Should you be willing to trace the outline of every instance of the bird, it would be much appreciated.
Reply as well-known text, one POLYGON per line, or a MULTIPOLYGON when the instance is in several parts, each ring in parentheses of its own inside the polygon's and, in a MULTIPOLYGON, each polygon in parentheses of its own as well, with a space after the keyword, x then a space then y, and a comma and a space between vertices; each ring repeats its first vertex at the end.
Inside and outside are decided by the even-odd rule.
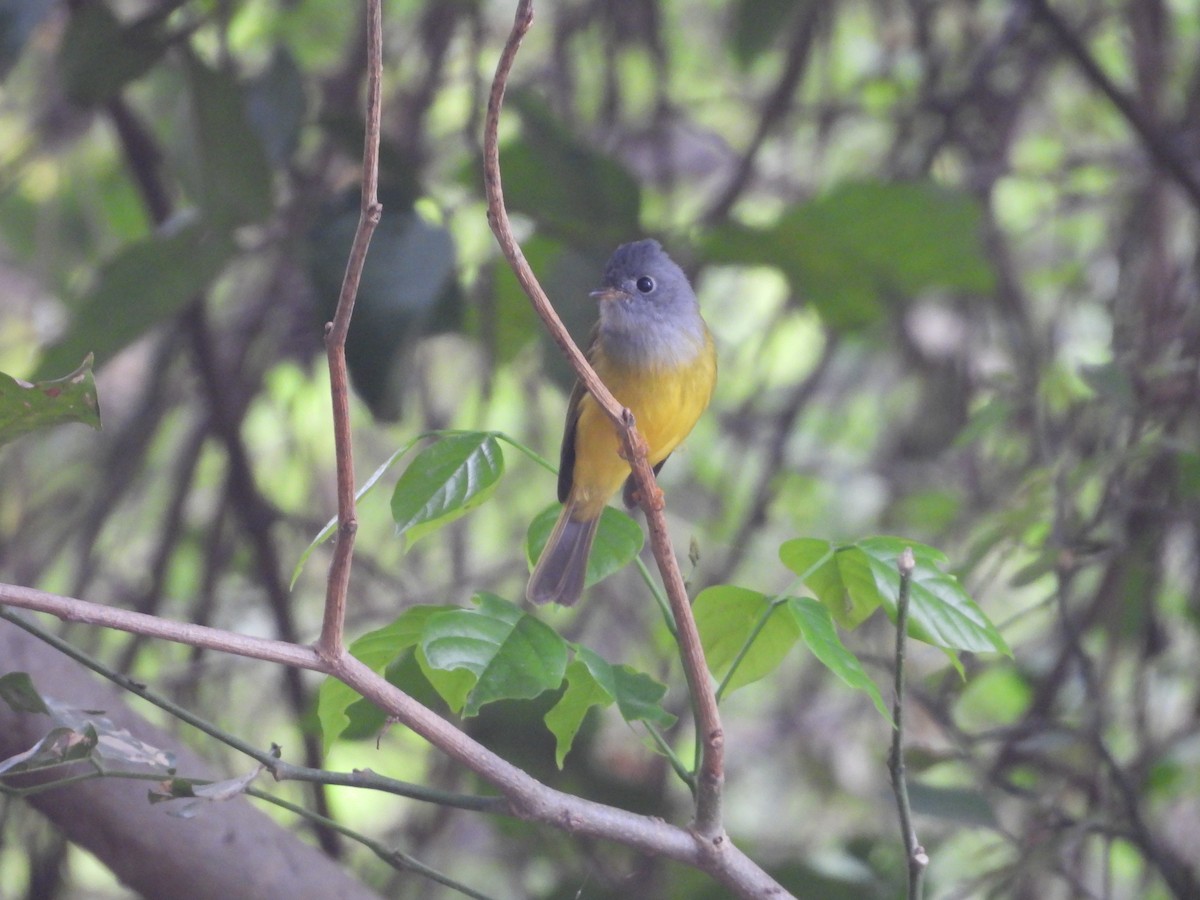
MULTIPOLYGON (((647 459, 657 475, 667 458, 688 435, 709 404, 718 374, 715 345, 687 276, 654 239, 644 239, 618 246, 604 268, 601 288, 590 294, 598 303, 598 314, 586 358, 620 405, 629 408, 647 445, 647 459)), ((564 506, 530 577, 525 596, 535 604, 573 605, 583 593, 588 559, 603 509, 624 483, 626 505, 634 506, 635 489, 615 426, 581 382, 576 382, 568 403, 560 457, 557 498, 564 506)))

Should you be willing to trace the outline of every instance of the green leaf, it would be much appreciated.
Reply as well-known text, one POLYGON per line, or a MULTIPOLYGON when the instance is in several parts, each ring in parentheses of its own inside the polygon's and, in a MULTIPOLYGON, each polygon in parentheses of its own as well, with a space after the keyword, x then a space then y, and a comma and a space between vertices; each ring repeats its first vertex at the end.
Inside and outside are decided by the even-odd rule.
POLYGON ((566 670, 567 687, 559 701, 547 712, 543 721, 556 739, 556 762, 560 770, 589 709, 596 706, 609 707, 615 698, 592 675, 589 667, 577 658, 569 664, 566 670))
MULTIPOLYGON (((475 684, 462 702, 462 711, 466 716, 476 715, 483 704, 504 699, 530 699, 561 684, 567 662, 567 645, 552 629, 497 595, 482 592, 475 597, 478 609, 447 611, 433 617, 424 629, 420 649, 433 670, 466 670, 476 677, 475 684)), ((449 704, 456 699, 443 695, 449 704)))
POLYGON ((98 399, 91 367, 93 358, 90 353, 76 371, 62 378, 30 384, 0 372, 0 446, 23 434, 66 422, 81 422, 98 430, 100 426, 98 399))
POLYGON ((870 696, 877 710, 890 722, 891 715, 878 688, 862 667, 856 656, 843 645, 838 636, 829 610, 819 602, 810 598, 789 598, 786 605, 804 641, 817 659, 851 688, 864 691, 870 696))
POLYGON ((705 589, 694 600, 694 613, 706 658, 711 672, 722 684, 722 696, 765 677, 777 668, 801 635, 795 621, 780 604, 775 604, 764 594, 740 587, 721 585, 705 589))
POLYGON ((830 611, 838 624, 847 629, 853 629, 867 619, 879 605, 879 598, 872 593, 856 592, 851 594, 844 581, 838 558, 840 551, 829 541, 800 537, 784 543, 780 548, 779 554, 784 565, 797 574, 801 580, 830 611))
POLYGON ((831 327, 854 331, 880 321, 889 303, 935 288, 981 294, 991 291, 994 276, 981 242, 979 206, 971 195, 928 182, 889 183, 864 181, 843 183, 826 194, 788 210, 774 225, 759 229, 731 223, 712 232, 704 242, 706 257, 715 262, 773 266, 783 272, 798 295, 811 304, 831 327))
POLYGON ((39 379, 70 368, 91 351, 102 365, 118 351, 179 311, 185 304, 199 295, 221 271, 234 248, 228 235, 215 233, 198 223, 191 223, 170 234, 161 234, 127 245, 102 267, 91 290, 80 300, 67 334, 44 354, 35 377, 39 379))
MULTIPOLYGON (((861 585, 856 577, 854 590, 868 591, 866 580, 870 577, 874 591, 894 619, 900 579, 897 563, 899 555, 907 546, 912 549, 916 563, 911 582, 909 616, 909 634, 913 637, 947 649, 1012 654, 1004 639, 982 611, 967 594, 956 577, 940 570, 947 560, 940 551, 922 544, 893 537, 874 537, 859 542, 844 555, 852 557, 855 570, 866 563, 861 585)), ((843 561, 843 571, 850 567, 843 561)))
POLYGON ((262 220, 271 212, 273 199, 272 174, 262 143, 248 121, 242 88, 231 74, 209 68, 190 52, 184 58, 190 102, 191 120, 190 146, 194 152, 195 169, 189 173, 194 199, 203 210, 207 220, 222 227, 230 228, 262 220))
POLYGON ((504 176, 505 199, 510 210, 528 215, 543 229, 578 245, 614 246, 640 231, 640 188, 635 178, 617 161, 597 151, 590 140, 567 129, 538 99, 528 92, 515 92, 511 102, 521 115, 522 137, 500 148, 500 166, 504 176))
MULTIPOLYGON (((640 525, 628 515, 612 507, 606 507, 603 511, 587 566, 584 587, 591 587, 627 565, 635 559, 641 550, 644 542, 644 535, 640 525)), ((531 568, 541 554, 562 508, 560 504, 554 504, 538 515, 530 524, 526 538, 526 552, 531 568)))
POLYGON ((470 432, 442 438, 419 453, 398 480, 391 499, 391 511, 399 535, 412 542, 463 515, 486 500, 494 489, 504 470, 503 453, 494 435, 489 432, 470 432))
POLYGON ((72 10, 59 48, 58 63, 64 94, 73 102, 83 106, 97 105, 114 97, 129 83, 149 71, 168 47, 168 38, 163 29, 164 13, 153 13, 127 26, 120 23, 105 3, 83 3, 72 10))
MULTIPOLYGON (((386 666, 406 649, 417 645, 426 623, 435 615, 447 611, 445 606, 421 605, 409 608, 389 625, 363 635, 352 643, 348 649, 353 656, 376 672, 382 673, 386 666)), ((322 732, 326 752, 351 722, 345 711, 362 698, 358 692, 334 678, 327 678, 318 689, 317 716, 322 732)))
POLYGON ((582 660, 598 683, 613 697, 623 718, 628 722, 643 721, 661 728, 667 728, 674 724, 677 718, 662 707, 661 701, 667 690, 666 686, 647 675, 639 672, 624 664, 614 666, 586 647, 575 645, 576 658, 582 660))
POLYGON ((661 701, 666 692, 666 686, 624 664, 613 666, 593 651, 580 645, 572 645, 576 656, 566 671, 567 687, 559 701, 546 715, 544 721, 556 738, 556 764, 561 768, 588 711, 595 706, 606 708, 615 702, 625 722, 642 721, 661 728, 669 728, 677 718, 662 708, 661 701))
POLYGON ((13 712, 49 714, 50 710, 35 687, 29 674, 25 672, 10 672, 0 677, 0 700, 4 701, 13 712))
POLYGON ((793 15, 806 13, 807 2, 798 3, 794 0, 739 0, 733 10, 731 26, 728 35, 735 59, 741 68, 748 68, 752 62, 762 57, 786 30, 793 15))

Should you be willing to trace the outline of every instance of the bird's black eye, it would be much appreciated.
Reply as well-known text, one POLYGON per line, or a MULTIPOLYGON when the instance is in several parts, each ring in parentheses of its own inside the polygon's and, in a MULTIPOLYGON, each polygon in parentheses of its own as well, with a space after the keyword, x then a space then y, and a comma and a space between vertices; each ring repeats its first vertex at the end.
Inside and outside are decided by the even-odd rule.
POLYGON ((646 294, 652 292, 655 288, 655 283, 654 279, 648 276, 641 276, 636 282, 636 286, 639 292, 646 294))

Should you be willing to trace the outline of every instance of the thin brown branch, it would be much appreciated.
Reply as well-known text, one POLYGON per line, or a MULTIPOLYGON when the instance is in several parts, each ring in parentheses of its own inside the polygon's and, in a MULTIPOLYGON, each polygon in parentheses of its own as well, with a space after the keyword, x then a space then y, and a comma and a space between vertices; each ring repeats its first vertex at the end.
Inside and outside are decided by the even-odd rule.
POLYGON ((26 587, 0 583, 0 604, 48 613, 68 622, 79 622, 237 655, 317 671, 327 671, 328 667, 311 647, 277 640, 253 637, 206 626, 178 622, 129 610, 53 594, 26 587))
POLYGON ((655 855, 662 855, 706 872, 742 897, 783 898, 791 896, 729 841, 713 842, 697 840, 694 833, 649 816, 628 812, 553 790, 487 749, 346 652, 333 661, 324 658, 312 648, 184 623, 0 582, 0 604, 48 613, 67 621, 91 624, 285 665, 309 669, 336 677, 448 755, 495 786, 507 800, 507 809, 493 807, 493 812, 508 812, 527 821, 547 824, 573 834, 607 839, 655 855))
POLYGON ((326 330, 326 349, 330 373, 337 474, 338 530, 329 571, 322 631, 316 649, 327 659, 335 659, 344 652, 344 621, 354 543, 357 527, 352 439, 349 410, 349 391, 345 346, 363 267, 372 236, 382 214, 382 207, 378 200, 378 179, 381 108, 382 54, 382 23, 381 0, 368 0, 367 31, 367 108, 364 144, 361 211, 334 317, 326 330))
POLYGON ((488 205, 488 220, 503 253, 550 334, 567 357, 580 380, 613 423, 623 443, 646 517, 651 543, 678 628, 680 651, 695 711, 702 754, 696 794, 694 830, 703 839, 717 845, 727 841, 721 823, 721 791, 724 779, 723 756, 724 737, 715 695, 680 569, 668 535, 662 498, 646 456, 646 445, 630 412, 616 401, 569 335, 531 269, 514 236, 504 202, 498 151, 498 126, 506 85, 519 47, 533 20, 532 0, 520 0, 513 28, 502 52, 492 84, 485 123, 483 168, 488 205))

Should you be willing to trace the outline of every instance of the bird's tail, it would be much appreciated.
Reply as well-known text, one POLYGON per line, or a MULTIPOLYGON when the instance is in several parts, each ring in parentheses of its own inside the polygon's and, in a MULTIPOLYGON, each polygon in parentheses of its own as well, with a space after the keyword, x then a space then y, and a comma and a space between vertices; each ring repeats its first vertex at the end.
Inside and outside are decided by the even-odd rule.
POLYGON ((538 604, 553 602, 566 606, 573 605, 581 596, 584 586, 588 559, 599 521, 599 516, 588 519, 575 518, 577 507, 569 499, 559 517, 529 580, 526 595, 531 602, 538 604))

